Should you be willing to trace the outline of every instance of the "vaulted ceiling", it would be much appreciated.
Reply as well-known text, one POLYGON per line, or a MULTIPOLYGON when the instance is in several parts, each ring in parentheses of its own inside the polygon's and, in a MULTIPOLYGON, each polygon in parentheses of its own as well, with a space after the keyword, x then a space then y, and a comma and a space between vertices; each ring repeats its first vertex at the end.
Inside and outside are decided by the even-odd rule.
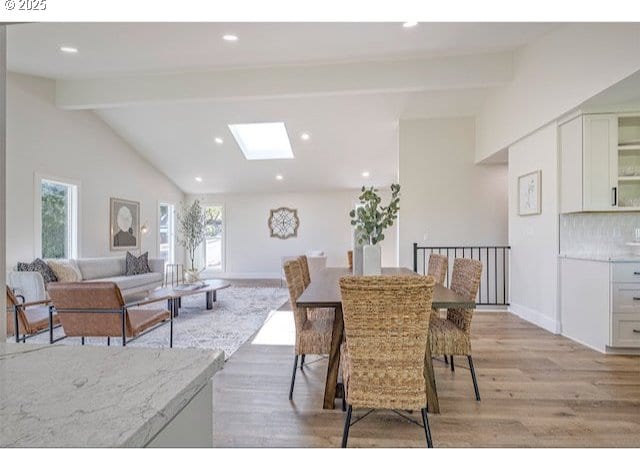
POLYGON ((225 24, 37 24, 11 25, 8 35, 8 62, 10 70, 57 79, 56 102, 60 108, 93 110, 141 154, 188 193, 267 191, 296 191, 350 188, 362 185, 362 171, 370 172, 369 183, 385 185, 397 179, 398 120, 404 118, 474 116, 491 90, 509 82, 512 77, 514 52, 559 24, 421 24, 409 29, 397 23, 229 23, 225 24), (226 127, 228 123, 285 121, 295 158, 282 161, 246 161, 226 127), (59 46, 77 47, 77 54, 60 53, 59 46), (237 41, 223 41, 225 33, 237 36, 237 41), (309 133, 310 140, 300 140, 301 133, 309 133))

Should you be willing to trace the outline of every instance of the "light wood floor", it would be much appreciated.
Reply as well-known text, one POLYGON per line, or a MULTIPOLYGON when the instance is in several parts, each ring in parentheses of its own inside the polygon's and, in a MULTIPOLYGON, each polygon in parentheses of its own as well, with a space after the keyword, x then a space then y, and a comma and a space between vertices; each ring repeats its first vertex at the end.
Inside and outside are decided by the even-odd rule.
MULTIPOLYGON (((464 359, 458 358, 454 374, 442 362, 434 361, 441 411, 440 415, 429 415, 434 444, 442 446, 640 446, 640 357, 603 355, 562 337, 551 334, 508 313, 475 313, 473 321, 474 362, 479 379, 482 402, 474 401, 472 381, 464 359)), ((322 410, 322 393, 326 371, 326 359, 312 358, 303 372, 298 371, 293 402, 287 399, 293 359, 293 347, 252 345, 250 341, 230 358, 224 369, 214 377, 214 442, 215 446, 256 447, 339 447, 344 419, 339 400, 334 411, 322 410)), ((377 412, 352 426, 348 446, 425 446, 423 429, 390 412, 377 412)))

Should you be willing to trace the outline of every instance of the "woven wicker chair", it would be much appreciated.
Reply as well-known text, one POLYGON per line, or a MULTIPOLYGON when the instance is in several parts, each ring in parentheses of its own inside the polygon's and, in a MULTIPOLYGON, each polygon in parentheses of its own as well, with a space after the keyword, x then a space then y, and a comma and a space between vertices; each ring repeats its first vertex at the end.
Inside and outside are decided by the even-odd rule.
POLYGON ((304 285, 305 290, 309 285, 311 281, 309 269, 308 260, 306 255, 303 255, 298 257, 298 262, 299 260, 301 266, 304 285))
MULTIPOLYGON (((444 285, 448 269, 448 257, 438 254, 431 253, 429 257, 427 274, 433 276, 436 284, 444 285)), ((435 316, 439 316, 439 309, 433 308, 434 313, 435 311, 435 316)))
POLYGON ((300 367, 304 365, 304 358, 306 354, 324 355, 329 354, 333 327, 333 319, 312 319, 307 316, 306 310, 297 306, 297 300, 304 290, 304 285, 302 268, 299 260, 291 260, 284 263, 284 270, 289 292, 291 306, 294 316, 296 332, 294 364, 289 395, 289 399, 292 400, 296 374, 299 356, 302 356, 300 367))
MULTIPOLYGON (((432 319, 430 330, 430 342, 432 355, 450 355, 451 371, 455 370, 453 355, 467 356, 473 382, 476 400, 481 400, 471 354, 471 343, 470 332, 473 309, 447 309, 447 319, 437 318, 432 319)), ((478 290, 482 271, 482 264, 479 260, 465 259, 455 259, 452 274, 450 288, 457 293, 462 295, 474 302, 478 290)))
POLYGON ((363 277, 345 277, 340 280, 346 342, 343 344, 341 357, 345 392, 345 400, 348 405, 343 435, 342 446, 346 447, 353 408, 378 408, 395 410, 421 410, 428 447, 432 445, 427 413, 427 401, 424 372, 426 350, 434 282, 431 276, 367 276, 363 277))
MULTIPOLYGON (((335 309, 331 308, 307 308, 307 315, 308 319, 315 320, 333 320, 335 316, 335 309)), ((304 284, 304 290, 308 287, 311 281, 309 268, 307 256, 303 255, 298 257, 302 271, 302 275, 304 284)), ((300 368, 302 369, 304 365, 304 355, 300 368)))

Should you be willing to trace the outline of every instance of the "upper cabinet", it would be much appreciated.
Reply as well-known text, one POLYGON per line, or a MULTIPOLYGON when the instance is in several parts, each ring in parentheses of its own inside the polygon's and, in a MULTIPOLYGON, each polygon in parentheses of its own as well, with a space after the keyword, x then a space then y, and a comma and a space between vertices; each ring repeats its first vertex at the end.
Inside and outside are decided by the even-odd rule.
POLYGON ((560 165, 560 207, 561 213, 596 211, 640 210, 640 114, 583 114, 559 125, 560 165))

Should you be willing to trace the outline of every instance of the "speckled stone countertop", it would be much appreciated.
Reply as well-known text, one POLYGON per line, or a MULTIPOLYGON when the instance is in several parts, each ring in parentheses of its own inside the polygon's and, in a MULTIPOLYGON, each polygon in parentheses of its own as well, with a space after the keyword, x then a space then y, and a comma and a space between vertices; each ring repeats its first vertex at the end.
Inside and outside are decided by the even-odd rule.
POLYGON ((146 445, 167 423, 171 421, 224 364, 223 351, 209 351, 194 349, 151 349, 145 348, 44 345, 0 343, 0 447, 24 446, 35 447, 138 447, 146 445))

